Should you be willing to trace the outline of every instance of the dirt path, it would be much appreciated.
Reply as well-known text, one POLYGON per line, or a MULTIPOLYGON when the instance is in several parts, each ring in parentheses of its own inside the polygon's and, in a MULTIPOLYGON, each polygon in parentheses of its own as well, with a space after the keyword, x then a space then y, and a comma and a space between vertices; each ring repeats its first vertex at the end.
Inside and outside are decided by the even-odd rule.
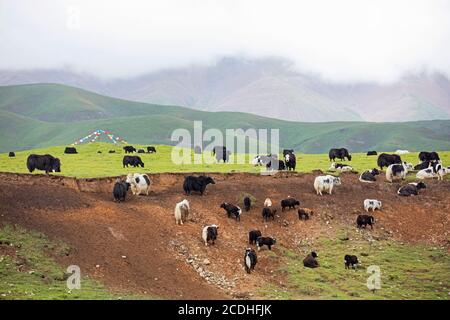
POLYGON ((256 289, 270 283, 284 281, 276 271, 282 264, 282 255, 272 254, 266 250, 259 252, 257 271, 247 276, 242 265, 244 248, 248 247, 248 230, 259 229, 266 235, 276 236, 278 244, 272 251, 279 252, 281 247, 297 250, 300 241, 326 235, 333 236, 336 229, 355 225, 356 215, 362 213, 363 199, 370 198, 383 200, 383 211, 375 213, 376 225, 373 235, 412 242, 423 242, 435 245, 449 245, 450 182, 428 181, 428 187, 419 197, 403 198, 395 194, 400 184, 388 184, 382 180, 373 185, 361 184, 353 174, 343 174, 343 185, 336 188, 334 195, 316 196, 312 187, 315 174, 268 176, 245 174, 211 174, 217 183, 209 186, 206 196, 184 196, 181 188, 184 174, 159 174, 151 176, 154 185, 149 196, 129 196, 127 202, 119 204, 112 202, 111 190, 114 179, 74 179, 33 175, 0 174, 0 222, 16 223, 47 234, 51 238, 63 240, 75 249, 72 253, 60 261, 63 265, 78 264, 82 271, 101 281, 113 289, 136 293, 152 294, 166 298, 184 299, 256 298, 256 289), (278 207, 279 201, 289 195, 299 199, 302 207, 312 208, 316 213, 313 219, 307 222, 299 221, 295 210, 280 213, 274 222, 264 223, 260 214, 263 201, 268 195, 278 207), (219 206, 224 201, 235 203, 243 191, 252 195, 257 199, 256 207, 248 213, 243 213, 240 223, 228 218, 219 206), (173 205, 186 197, 190 201, 193 214, 192 220, 182 226, 174 226, 173 205), (200 237, 202 226, 213 222, 219 225, 219 239, 215 246, 204 247, 200 237))

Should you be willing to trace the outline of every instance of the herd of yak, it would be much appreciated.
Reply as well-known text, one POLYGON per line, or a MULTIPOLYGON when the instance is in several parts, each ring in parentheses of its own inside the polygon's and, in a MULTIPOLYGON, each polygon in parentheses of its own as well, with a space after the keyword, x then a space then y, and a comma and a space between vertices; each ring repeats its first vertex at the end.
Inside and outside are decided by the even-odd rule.
MULTIPOLYGON (((386 167, 386 179, 391 182, 396 178, 404 179, 409 169, 419 170, 416 177, 420 179, 437 177, 441 179, 446 174, 450 172, 450 167, 444 167, 437 152, 419 152, 420 163, 414 167, 401 159, 400 155, 383 153, 378 156, 377 163, 381 170, 375 168, 363 172, 359 177, 359 181, 373 184, 382 169, 386 167)), ((148 194, 151 185, 151 181, 147 174, 129 173, 125 180, 118 179, 113 188, 113 199, 118 202, 125 201, 126 194, 130 187, 134 195, 148 194)), ((286 148, 283 152, 284 161, 278 160, 277 156, 256 156, 251 163, 257 165, 265 164, 269 171, 275 167, 280 170, 295 170, 296 162, 294 150, 286 148)), ((46 172, 61 172, 61 161, 49 154, 43 155, 30 154, 27 159, 27 167, 29 171, 42 170, 46 172)), ((204 195, 207 185, 216 183, 210 176, 186 176, 183 185, 184 194, 189 195, 194 191, 204 195)), ((322 191, 332 194, 333 187, 341 184, 340 178, 332 175, 324 175, 315 178, 314 187, 318 195, 322 195, 322 191)), ((333 162, 330 169, 341 171, 351 171, 352 167, 348 164, 334 163, 335 159, 351 161, 352 157, 346 148, 330 149, 329 158, 333 162)), ((269 250, 277 243, 275 237, 263 237, 260 230, 250 230, 249 235, 249 244, 256 244, 258 252, 262 246, 267 246, 269 250)), ((176 204, 174 214, 177 225, 187 221, 190 210, 189 200, 185 199, 176 204)), ((213 224, 205 226, 202 230, 202 238, 206 246, 210 243, 214 244, 217 239, 219 226, 213 224)), ((418 195, 420 189, 427 188, 423 182, 413 182, 402 186, 397 193, 402 196, 418 195)), ((244 255, 244 268, 249 274, 255 268, 257 261, 257 252, 251 248, 246 248, 244 255)), ((228 216, 240 221, 242 210, 239 206, 224 202, 219 206, 226 211, 228 216)), ((270 218, 274 221, 277 210, 272 208, 272 199, 266 198, 262 211, 262 217, 266 223, 270 218)), ((365 228, 368 224, 372 229, 375 221, 374 216, 362 214, 357 217, 356 224, 358 228, 365 228)), ((139 156, 124 155, 123 166, 145 167, 139 156)), ((315 268, 319 266, 317 253, 313 251, 304 258, 303 262, 305 267, 315 268)), ((381 201, 374 199, 365 199, 364 208, 367 212, 381 209, 381 201)), ((294 209, 301 203, 293 198, 281 199, 281 210, 294 209)), ((218 155, 218 161, 227 162, 230 153, 224 146, 213 149, 214 154, 218 155)), ((298 208, 298 216, 300 220, 307 220, 311 218, 314 211, 308 208, 298 208)), ((358 258, 354 255, 344 255, 345 268, 358 266, 358 258)), ((144 149, 136 149, 131 146, 124 146, 125 153, 145 153, 144 149)), ((252 204, 250 197, 244 197, 243 202, 245 211, 250 211, 252 204)), ((69 154, 77 153, 75 147, 67 147, 64 153, 69 154)), ((151 146, 147 148, 147 153, 153 153, 157 150, 151 146)), ((377 151, 368 151, 367 156, 377 155, 377 151)), ((14 157, 14 153, 10 152, 9 156, 14 157)), ((113 149, 108 153, 116 153, 113 149)))
MULTIPOLYGON (((381 170, 386 166, 390 176, 397 176, 404 169, 406 173, 411 166, 402 161, 400 156, 395 154, 380 154, 377 162, 381 170)), ((189 195, 193 192, 197 192, 203 195, 208 184, 216 184, 212 177, 203 176, 186 176, 183 185, 184 194, 189 195)), ((248 239, 250 245, 256 245, 258 252, 264 245, 270 250, 276 243, 276 237, 263 236, 260 230, 249 230, 248 239)), ((436 152, 422 152, 418 155, 421 162, 416 168, 439 171, 442 167, 439 156, 436 152)), ((330 175, 316 177, 314 184, 317 194, 322 195, 321 191, 326 191, 331 194, 334 185, 340 185, 340 178, 330 175)), ((189 200, 185 199, 175 205, 174 215, 176 224, 181 225, 188 220, 190 209, 189 200)), ((205 245, 214 244, 218 237, 219 226, 215 224, 203 226, 201 235, 205 245)), ((244 267, 247 273, 251 273, 258 261, 257 251, 250 247, 245 249, 244 256, 244 267)), ((226 213, 228 217, 241 221, 242 209, 234 204, 223 202, 220 206, 226 213)), ((398 194, 404 196, 418 195, 418 190, 426 187, 422 181, 417 183, 410 183, 400 188, 398 194)), ((272 208, 272 199, 266 198, 262 210, 263 221, 275 220, 276 209, 272 208)), ((356 224, 358 228, 373 227, 375 222, 374 216, 367 214, 357 215, 356 224)), ((330 150, 329 158, 331 162, 337 158, 342 160, 346 159, 351 161, 351 157, 346 148, 330 150)), ((314 268, 319 267, 318 256, 317 252, 313 251, 304 258, 303 263, 305 267, 314 268)), ((366 212, 381 210, 382 201, 374 199, 365 199, 363 205, 366 212)), ((293 209, 300 205, 300 201, 290 197, 280 201, 281 211, 293 209)), ((360 181, 372 183, 376 180, 375 176, 381 172, 375 168, 364 172, 360 176, 360 181)), ((344 259, 345 268, 355 268, 359 265, 358 257, 355 255, 345 254, 344 259)), ((299 220, 309 220, 314 214, 313 210, 308 208, 298 208, 297 212, 299 220)), ((115 186, 122 185, 126 189, 136 183, 129 174, 126 181, 117 181, 115 186)), ((244 211, 250 211, 252 207, 252 199, 246 196, 243 200, 244 211)), ((332 169, 346 171, 349 166, 345 164, 338 164, 333 162, 332 169)), ((293 150, 283 150, 286 161, 295 157, 293 150)), ((253 164, 258 165, 261 160, 261 156, 256 156, 253 164)), ((119 196, 126 196, 113 191, 116 200, 120 201, 119 196)), ((377 155, 375 151, 370 151, 367 156, 377 155)))

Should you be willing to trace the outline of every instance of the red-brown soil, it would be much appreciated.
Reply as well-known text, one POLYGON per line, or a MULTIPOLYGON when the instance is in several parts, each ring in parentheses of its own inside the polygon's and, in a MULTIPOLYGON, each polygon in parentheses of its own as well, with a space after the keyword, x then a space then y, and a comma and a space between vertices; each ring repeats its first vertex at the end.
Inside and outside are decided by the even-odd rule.
POLYGON ((244 250, 248 245, 248 230, 259 229, 264 234, 277 237, 277 245, 272 249, 276 253, 280 246, 297 250, 300 241, 326 235, 336 237, 335 230, 344 227, 354 227, 357 214, 363 213, 363 200, 367 198, 380 199, 383 203, 382 211, 374 212, 377 221, 372 235, 392 238, 403 241, 449 246, 450 181, 427 181, 428 188, 417 197, 403 198, 395 194, 401 183, 388 184, 381 177, 376 184, 361 184, 354 174, 342 174, 343 185, 335 188, 333 195, 317 196, 312 186, 315 174, 287 174, 269 176, 238 173, 233 174, 211 174, 217 184, 208 186, 206 195, 185 196, 182 191, 182 182, 185 174, 156 174, 150 176, 153 183, 151 194, 147 196, 133 196, 130 192, 125 203, 113 203, 111 191, 115 178, 95 179, 82 179, 22 174, 0 174, 0 223, 15 223, 44 233, 52 239, 62 240, 73 248, 69 256, 59 259, 62 265, 77 264, 83 272, 100 281, 113 290, 177 299, 257 298, 257 289, 266 284, 282 282, 283 278, 276 271, 282 264, 282 258, 263 249, 258 255, 257 270, 250 275, 246 274, 242 265, 244 250), (243 192, 251 194, 258 201, 249 213, 243 212, 240 223, 228 218, 219 206, 224 201, 237 203, 243 192), (313 208, 315 216, 307 222, 298 220, 296 209, 280 213, 279 201, 289 195, 301 201, 301 207, 313 208), (192 219, 182 226, 176 226, 173 211, 175 204, 185 198, 191 202, 192 219), (219 238, 215 245, 206 247, 201 239, 202 226, 212 223, 219 224, 219 238), (279 211, 276 220, 263 223, 261 215, 262 204, 266 197, 270 197, 279 211))

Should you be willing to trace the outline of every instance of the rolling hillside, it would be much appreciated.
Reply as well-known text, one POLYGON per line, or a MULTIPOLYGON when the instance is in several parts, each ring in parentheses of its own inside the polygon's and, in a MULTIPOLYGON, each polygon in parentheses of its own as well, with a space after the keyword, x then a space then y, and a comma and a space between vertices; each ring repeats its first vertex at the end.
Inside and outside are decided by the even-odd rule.
POLYGON ((90 75, 63 70, 26 70, 18 71, 0 70, 0 85, 9 85, 43 83, 57 83, 81 88, 108 96, 135 101, 168 105, 177 105, 205 111, 229 111, 244 112, 278 119, 307 122, 351 121, 396 122, 441 119, 450 119, 450 81, 445 75, 437 73, 416 73, 406 74, 396 82, 383 84, 369 82, 339 83, 331 82, 314 75, 298 71, 290 60, 281 58, 247 59, 232 57, 226 57, 209 66, 190 66, 166 70, 160 70, 124 79, 100 79, 90 75))
POLYGON ((210 128, 218 128, 222 130, 229 128, 258 128, 280 128, 281 147, 292 147, 300 152, 314 153, 327 152, 330 147, 337 146, 348 147, 351 151, 384 150, 394 150, 398 148, 414 150, 425 149, 450 150, 450 120, 443 120, 397 123, 339 122, 315 123, 306 123, 292 122, 262 117, 244 113, 230 112, 205 112, 182 107, 158 105, 134 102, 107 97, 77 88, 52 84, 37 84, 0 87, 0 152, 68 144, 96 129, 108 129, 132 143, 148 144, 152 143, 165 144, 174 144, 170 140, 171 132, 178 128, 192 129, 194 120, 203 120, 203 130, 210 128))

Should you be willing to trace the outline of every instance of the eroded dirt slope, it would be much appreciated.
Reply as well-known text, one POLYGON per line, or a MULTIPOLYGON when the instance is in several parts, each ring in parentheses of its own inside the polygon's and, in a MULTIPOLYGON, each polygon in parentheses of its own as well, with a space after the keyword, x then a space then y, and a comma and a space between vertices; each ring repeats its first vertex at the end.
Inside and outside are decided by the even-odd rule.
POLYGON ((247 276, 242 265, 244 248, 248 247, 248 230, 259 229, 266 235, 276 236, 278 245, 272 250, 276 253, 283 248, 297 250, 300 242, 322 236, 335 236, 335 230, 349 226, 354 227, 357 214, 362 213, 362 201, 367 198, 383 200, 383 211, 375 212, 376 226, 372 234, 376 237, 391 237, 402 241, 421 242, 437 245, 449 245, 450 182, 427 181, 428 187, 419 197, 404 198, 395 195, 400 183, 388 184, 382 178, 375 184, 361 184, 354 174, 343 174, 343 185, 335 188, 335 195, 317 196, 312 187, 315 174, 265 176, 241 174, 211 174, 217 183, 208 187, 206 195, 184 196, 181 188, 184 174, 152 174, 153 187, 150 196, 129 196, 126 203, 113 203, 111 192, 115 178, 99 179, 77 179, 36 175, 0 174, 0 222, 15 223, 43 232, 53 238, 65 241, 74 249, 69 256, 59 260, 63 265, 78 264, 82 271, 101 281, 113 289, 177 299, 196 299, 247 298, 257 297, 257 289, 272 282, 281 283, 285 280, 276 271, 283 263, 282 256, 265 250, 259 253, 257 271, 247 276), (224 201, 235 203, 244 191, 258 199, 250 213, 243 213, 240 223, 228 218, 219 205, 224 201), (279 201, 289 195, 299 199, 302 207, 312 208, 316 213, 311 221, 298 221, 296 210, 280 213, 279 201), (190 201, 192 210, 191 221, 182 226, 175 226, 173 212, 174 204, 185 198, 190 201), (215 246, 205 247, 201 240, 201 228, 210 223, 219 224, 219 239, 215 246), (260 214, 265 197, 271 197, 279 211, 276 220, 264 223, 260 214))

